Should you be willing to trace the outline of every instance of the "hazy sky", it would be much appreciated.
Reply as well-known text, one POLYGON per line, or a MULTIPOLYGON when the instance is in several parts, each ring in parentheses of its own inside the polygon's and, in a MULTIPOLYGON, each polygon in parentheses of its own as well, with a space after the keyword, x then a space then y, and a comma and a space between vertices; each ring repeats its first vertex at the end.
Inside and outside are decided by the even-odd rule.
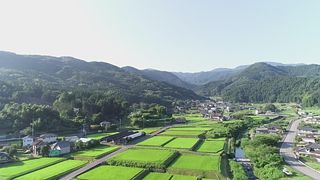
POLYGON ((259 61, 276 61, 286 63, 320 63, 320 1, 316 0, 300 1, 296 0, 267 0, 263 1, 253 0, 191 0, 73 0, 0 0, 0 50, 11 51, 24 54, 38 54, 58 56, 71 56, 90 61, 104 61, 120 66, 130 65, 139 68, 152 68, 173 71, 187 71, 191 72, 209 70, 219 67, 232 67, 242 64, 247 64, 259 61))

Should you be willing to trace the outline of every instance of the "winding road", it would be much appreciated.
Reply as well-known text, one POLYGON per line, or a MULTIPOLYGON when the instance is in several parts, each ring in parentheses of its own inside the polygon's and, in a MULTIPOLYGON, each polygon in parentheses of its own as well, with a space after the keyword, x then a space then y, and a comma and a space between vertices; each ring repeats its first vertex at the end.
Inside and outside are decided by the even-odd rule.
POLYGON ((294 169, 308 176, 313 179, 318 180, 320 179, 320 172, 306 165, 302 162, 300 160, 296 159, 294 154, 293 152, 293 148, 295 140, 295 137, 297 133, 299 124, 302 120, 301 119, 293 121, 291 125, 288 133, 286 134, 280 149, 280 155, 284 158, 285 162, 291 166, 294 169))
POLYGON ((136 144, 146 139, 159 134, 167 129, 173 127, 171 126, 167 126, 153 133, 148 136, 143 137, 136 140, 131 143, 132 144, 122 146, 120 149, 99 159, 96 160, 75 171, 71 172, 71 173, 64 176, 65 177, 60 178, 60 180, 70 180, 75 178, 81 174, 90 170, 103 163, 108 159, 126 150, 135 146, 135 144, 136 144))

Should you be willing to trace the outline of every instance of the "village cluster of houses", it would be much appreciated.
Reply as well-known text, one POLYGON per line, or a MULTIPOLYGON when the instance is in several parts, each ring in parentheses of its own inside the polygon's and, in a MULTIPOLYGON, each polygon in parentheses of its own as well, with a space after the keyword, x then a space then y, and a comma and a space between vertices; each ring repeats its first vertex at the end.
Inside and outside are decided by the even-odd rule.
POLYGON ((256 135, 261 134, 269 134, 278 135, 283 133, 283 128, 280 126, 270 125, 266 125, 255 129, 255 133, 256 135))
POLYGON ((314 157, 319 163, 320 161, 320 145, 317 141, 317 137, 318 139, 320 136, 318 129, 307 127, 302 127, 304 128, 299 128, 297 135, 300 140, 300 142, 298 142, 296 150, 296 154, 299 156, 307 156, 314 157))
POLYGON ((199 111, 203 116, 203 117, 215 120, 222 121, 226 120, 230 120, 230 116, 227 116, 223 114, 226 112, 232 112, 234 111, 231 105, 228 103, 221 101, 205 101, 204 103, 200 103, 198 106, 199 111))
POLYGON ((59 156, 70 153, 71 152, 74 145, 77 141, 87 142, 91 140, 92 139, 86 138, 80 138, 77 136, 73 136, 65 137, 64 140, 58 140, 58 136, 56 134, 50 133, 45 133, 47 134, 43 134, 38 137, 26 136, 22 138, 22 145, 23 147, 31 150, 33 154, 33 155, 37 156, 41 154, 41 150, 44 146, 48 146, 49 148, 49 156, 59 156))

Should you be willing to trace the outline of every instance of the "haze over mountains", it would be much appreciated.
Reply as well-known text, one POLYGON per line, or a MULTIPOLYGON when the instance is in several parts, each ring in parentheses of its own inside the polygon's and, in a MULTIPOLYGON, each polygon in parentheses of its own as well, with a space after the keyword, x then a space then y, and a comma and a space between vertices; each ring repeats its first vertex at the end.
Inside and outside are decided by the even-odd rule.
POLYGON ((0 79, 2 86, 1 93, 4 94, 3 98, 7 101, 17 98, 21 101, 29 102, 34 101, 50 103, 50 99, 55 99, 56 94, 53 92, 73 90, 100 91, 125 97, 130 102, 137 102, 142 101, 149 102, 159 102, 168 103, 175 99, 200 99, 203 97, 220 96, 228 100, 238 102, 303 102, 313 104, 320 104, 317 98, 317 94, 320 88, 320 65, 284 64, 272 62, 260 63, 256 63, 252 65, 243 65, 233 69, 229 68, 221 68, 206 72, 190 73, 169 72, 150 69, 142 70, 127 66, 122 68, 103 62, 88 62, 70 57, 32 56, 19 55, 7 52, 0 52, 0 79), (44 91, 33 94, 29 92, 28 88, 36 88, 40 85, 44 91), (20 92, 11 95, 10 92, 20 92), (40 95, 41 98, 36 98, 40 95))

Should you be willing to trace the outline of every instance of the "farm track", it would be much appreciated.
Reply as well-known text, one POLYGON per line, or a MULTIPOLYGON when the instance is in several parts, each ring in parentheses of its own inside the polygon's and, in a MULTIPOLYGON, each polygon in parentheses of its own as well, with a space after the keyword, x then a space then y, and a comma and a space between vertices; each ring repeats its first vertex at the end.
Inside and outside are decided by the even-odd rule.
POLYGON ((59 179, 62 180, 69 180, 73 179, 82 174, 88 171, 105 162, 110 158, 118 154, 127 150, 128 149, 133 147, 138 143, 144 140, 159 134, 164 131, 172 127, 173 126, 167 126, 157 131, 152 133, 148 136, 143 137, 138 139, 127 145, 122 146, 120 149, 99 159, 96 160, 75 171, 59 179))

